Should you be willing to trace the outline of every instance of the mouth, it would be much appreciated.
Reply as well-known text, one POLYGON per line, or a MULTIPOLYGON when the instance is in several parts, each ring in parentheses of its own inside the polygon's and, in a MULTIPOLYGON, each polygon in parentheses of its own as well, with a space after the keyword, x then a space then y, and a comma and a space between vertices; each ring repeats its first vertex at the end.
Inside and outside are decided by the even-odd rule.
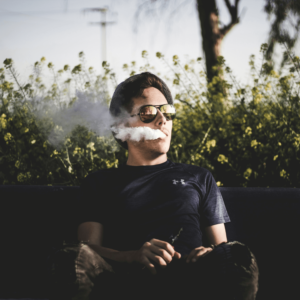
POLYGON ((167 132, 160 130, 162 132, 168 137, 168 136, 167 132))

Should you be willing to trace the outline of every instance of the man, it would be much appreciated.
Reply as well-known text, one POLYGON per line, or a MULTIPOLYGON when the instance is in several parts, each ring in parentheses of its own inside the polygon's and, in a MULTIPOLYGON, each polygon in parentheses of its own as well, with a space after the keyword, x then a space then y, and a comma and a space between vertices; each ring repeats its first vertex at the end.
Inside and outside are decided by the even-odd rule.
MULTIPOLYGON (((97 266, 103 263, 102 274, 109 269, 110 273, 123 274, 121 281, 129 278, 132 273, 142 286, 147 275, 153 286, 160 283, 153 281, 159 273, 165 279, 173 277, 167 286, 159 286, 162 294, 162 289, 168 289, 178 278, 177 287, 185 279, 184 284, 195 281, 199 295, 207 284, 203 282, 209 277, 212 284, 214 273, 221 265, 225 266, 231 257, 224 224, 230 221, 222 196, 211 173, 202 167, 170 162, 167 157, 171 141, 173 120, 176 116, 176 112, 171 94, 165 83, 153 74, 146 72, 128 78, 117 87, 110 105, 110 112, 116 119, 113 134, 117 141, 128 150, 128 159, 126 165, 121 165, 117 168, 102 170, 89 174, 81 184, 82 194, 80 208, 80 222, 78 228, 78 240, 83 241, 102 259, 97 266), (219 261, 218 266, 212 267, 217 258, 208 259, 217 249, 222 252, 223 262, 219 261), (202 237, 208 240, 209 247, 203 247, 202 237), (203 274, 205 268, 207 275, 203 274)), ((104 290, 103 278, 99 276, 95 279, 94 296, 104 290)), ((251 283, 251 298, 243 297, 238 299, 254 299, 257 289, 257 277, 255 284, 251 283)), ((257 265, 247 250, 243 255, 248 265, 257 265)), ((131 288, 138 289, 138 285, 132 285, 131 288)), ((161 296, 155 292, 155 298, 161 296)), ((148 286, 143 286, 142 292, 148 286)), ((182 287, 183 294, 186 287, 182 287)))

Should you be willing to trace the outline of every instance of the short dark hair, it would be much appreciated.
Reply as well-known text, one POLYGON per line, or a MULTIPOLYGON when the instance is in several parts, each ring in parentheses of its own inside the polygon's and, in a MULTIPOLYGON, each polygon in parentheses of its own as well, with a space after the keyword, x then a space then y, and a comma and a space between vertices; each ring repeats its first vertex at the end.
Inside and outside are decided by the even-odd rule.
MULTIPOLYGON (((142 72, 144 73, 137 74, 130 77, 118 85, 113 95, 109 108, 110 112, 113 117, 119 117, 122 112, 122 108, 125 109, 129 113, 131 112, 134 104, 133 98, 140 97, 143 93, 144 89, 151 87, 158 89, 165 97, 169 104, 173 104, 173 99, 170 91, 164 81, 157 76, 149 72, 142 72)), ((123 148, 128 149, 127 143, 115 138, 115 134, 113 133, 115 139, 123 148)))

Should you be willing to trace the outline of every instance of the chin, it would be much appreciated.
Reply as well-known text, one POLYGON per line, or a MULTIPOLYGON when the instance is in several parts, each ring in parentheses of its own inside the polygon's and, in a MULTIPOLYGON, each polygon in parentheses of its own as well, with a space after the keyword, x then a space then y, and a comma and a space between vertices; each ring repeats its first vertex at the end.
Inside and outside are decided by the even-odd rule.
POLYGON ((153 147, 149 147, 147 148, 152 150, 151 151, 162 154, 166 154, 169 151, 170 145, 165 143, 160 143, 156 145, 151 146, 153 147))

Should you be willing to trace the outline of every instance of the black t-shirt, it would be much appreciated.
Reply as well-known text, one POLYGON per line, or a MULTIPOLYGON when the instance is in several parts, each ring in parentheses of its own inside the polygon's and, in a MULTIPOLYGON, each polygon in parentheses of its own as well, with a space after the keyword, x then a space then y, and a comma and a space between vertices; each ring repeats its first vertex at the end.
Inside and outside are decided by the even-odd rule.
POLYGON ((97 171, 90 174, 84 179, 81 185, 81 195, 79 205, 79 224, 88 221, 100 222, 104 227, 103 247, 111 248, 120 251, 137 250, 146 242, 154 238, 170 242, 170 238, 175 237, 181 228, 184 228, 174 245, 175 249, 183 255, 189 254, 191 250, 202 245, 202 232, 204 227, 231 221, 228 214, 220 191, 211 173, 203 167, 167 161, 161 164, 150 166, 135 166, 121 165, 117 168, 106 169, 97 171))

